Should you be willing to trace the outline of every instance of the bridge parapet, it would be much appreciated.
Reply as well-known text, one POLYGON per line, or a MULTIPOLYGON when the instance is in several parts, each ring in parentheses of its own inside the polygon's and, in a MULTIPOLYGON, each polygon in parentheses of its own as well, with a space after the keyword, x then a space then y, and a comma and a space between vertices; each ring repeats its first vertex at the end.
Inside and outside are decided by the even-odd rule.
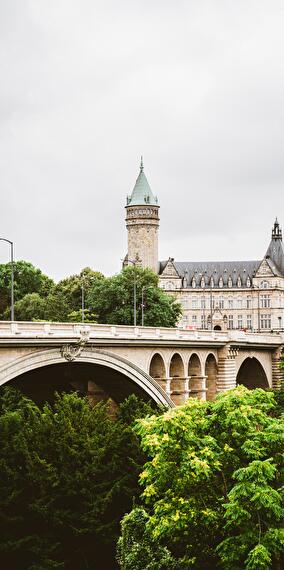
POLYGON ((284 333, 253 333, 236 330, 228 331, 188 330, 176 328, 157 327, 139 327, 119 325, 70 323, 48 322, 26 322, 20 321, 16 322, 4 321, 0 321, 0 339, 27 338, 34 339, 45 338, 72 339, 76 340, 84 333, 88 333, 90 341, 94 339, 106 338, 113 339, 158 340, 179 341, 202 341, 214 344, 232 342, 237 344, 241 343, 269 345, 274 346, 278 346, 284 343, 284 333))

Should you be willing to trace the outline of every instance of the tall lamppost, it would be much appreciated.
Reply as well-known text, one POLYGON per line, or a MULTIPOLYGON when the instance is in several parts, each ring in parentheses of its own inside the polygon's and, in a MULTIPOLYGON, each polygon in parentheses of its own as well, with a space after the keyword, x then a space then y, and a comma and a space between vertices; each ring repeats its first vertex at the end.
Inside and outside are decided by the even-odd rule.
POLYGON ((85 313, 85 296, 84 285, 82 282, 81 289, 81 306, 82 322, 84 322, 85 318, 84 311, 85 313))
POLYGON ((136 298, 137 298, 136 279, 136 264, 137 264, 139 260, 132 260, 128 258, 128 262, 132 263, 134 267, 134 284, 133 282, 134 288, 134 300, 133 298, 134 304, 134 326, 136 326, 137 318, 137 312, 136 308, 137 304, 136 298))
POLYGON ((10 244, 10 252, 11 272, 11 321, 14 321, 14 245, 12 241, 5 238, 0 238, 0 241, 3 241, 9 244, 10 244))

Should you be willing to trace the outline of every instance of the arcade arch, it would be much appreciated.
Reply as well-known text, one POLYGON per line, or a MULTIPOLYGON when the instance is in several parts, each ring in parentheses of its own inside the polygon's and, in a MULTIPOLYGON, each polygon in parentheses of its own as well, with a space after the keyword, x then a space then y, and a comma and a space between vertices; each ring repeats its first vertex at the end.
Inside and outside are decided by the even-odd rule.
POLYGON ((216 360, 213 354, 210 353, 207 357, 206 360, 205 365, 206 385, 207 392, 206 399, 209 400, 213 400, 216 394, 217 375, 218 371, 217 364, 216 360))

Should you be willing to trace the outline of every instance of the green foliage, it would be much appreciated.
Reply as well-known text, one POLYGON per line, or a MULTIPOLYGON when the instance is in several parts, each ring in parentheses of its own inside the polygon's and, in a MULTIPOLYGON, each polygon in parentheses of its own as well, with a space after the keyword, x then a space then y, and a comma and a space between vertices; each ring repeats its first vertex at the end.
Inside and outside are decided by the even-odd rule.
MULTIPOLYGON (((242 386, 224 394, 211 403, 190 399, 186 404, 157 417, 152 416, 138 421, 136 430, 141 438, 143 450, 151 457, 141 475, 141 483, 144 488, 143 496, 145 508, 143 542, 148 547, 148 559, 161 547, 165 546, 180 568, 219 568, 239 570, 265 569, 276 568, 283 554, 283 452, 284 430, 283 420, 275 413, 277 406, 273 392, 266 392, 260 389, 251 391, 242 386)), ((119 547, 121 569, 128 570, 127 560, 131 559, 133 570, 139 569, 141 553, 132 538, 129 520, 135 525, 130 513, 130 519, 124 519, 119 547), (124 534, 128 532, 126 541, 124 534)))
POLYGON ((142 312, 141 308, 142 298, 142 288, 144 288, 144 324, 147 326, 163 326, 174 327, 176 324, 182 312, 180 304, 172 297, 170 297, 158 287, 158 276, 149 269, 143 269, 139 267, 127 267, 120 274, 101 280, 96 281, 92 287, 88 296, 88 305, 97 316, 100 323, 119 324, 132 325, 134 317, 134 281, 136 281, 137 301, 137 324, 141 324, 142 312))
MULTIPOLYGON (((18 261, 14 263, 14 293, 15 301, 19 301, 28 294, 37 293, 40 297, 44 297, 52 290, 54 283, 51 279, 42 273, 41 270, 35 267, 31 263, 24 261, 18 261)), ((6 317, 7 310, 9 315, 9 313, 11 298, 10 299, 11 289, 11 263, 0 264, 0 318, 6 317)))
POLYGON ((136 418, 154 412, 148 404, 141 403, 133 396, 120 405, 117 421, 113 421, 108 417, 108 404, 99 404, 92 409, 87 400, 79 397, 75 393, 57 396, 54 405, 45 404, 42 410, 31 401, 12 389, 3 389, 0 401, 0 464, 1 474, 0 497, 1 506, 0 521, 0 568, 20 568, 26 570, 57 568, 65 568, 70 570, 106 568, 114 568, 115 546, 119 533, 119 522, 124 513, 131 508, 133 499, 139 495, 138 476, 145 459, 131 425, 136 418))
POLYGON ((143 508, 135 507, 130 514, 125 516, 122 522, 122 531, 121 536, 118 542, 117 557, 120 567, 126 570, 180 570, 181 566, 175 561, 167 548, 156 543, 152 536, 147 532, 146 527, 149 520, 149 516, 143 508))
MULTIPOLYGON (((28 293, 21 299, 15 303, 14 307, 15 315, 15 320, 21 321, 44 320, 45 314, 46 300, 37 293, 28 293)), ((10 309, 6 309, 4 316, 8 321, 10 317, 10 309)))

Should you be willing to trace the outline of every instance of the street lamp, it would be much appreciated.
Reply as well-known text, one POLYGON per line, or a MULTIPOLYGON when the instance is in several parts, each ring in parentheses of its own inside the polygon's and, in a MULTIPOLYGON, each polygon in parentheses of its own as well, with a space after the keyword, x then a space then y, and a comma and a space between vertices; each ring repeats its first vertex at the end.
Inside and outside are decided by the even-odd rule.
POLYGON ((3 241, 9 244, 10 244, 10 250, 11 268, 11 321, 14 321, 14 246, 13 242, 5 238, 0 238, 0 241, 3 241))
MULTIPOLYGON (((137 303, 136 300, 137 296, 136 283, 136 271, 134 268, 134 326, 136 326, 137 317, 136 314, 137 313, 136 308, 137 303)), ((134 267, 135 269, 137 264, 139 260, 132 260, 128 258, 128 262, 132 263, 134 267)))
POLYGON ((82 322, 84 322, 85 318, 84 311, 85 313, 85 304, 84 285, 82 282, 81 289, 81 306, 82 322))

